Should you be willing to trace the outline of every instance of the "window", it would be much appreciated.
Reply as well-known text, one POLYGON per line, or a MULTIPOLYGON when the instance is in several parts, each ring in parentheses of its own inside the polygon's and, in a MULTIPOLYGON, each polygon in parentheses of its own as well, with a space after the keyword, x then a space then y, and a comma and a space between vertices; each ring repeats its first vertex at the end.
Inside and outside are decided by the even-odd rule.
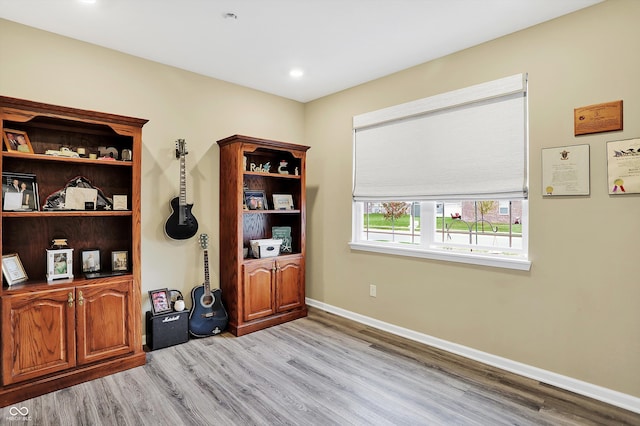
POLYGON ((511 211, 510 208, 510 201, 499 201, 499 214, 502 215, 509 215, 511 211))
POLYGON ((354 199, 352 248, 388 253, 528 270, 530 266, 527 256, 527 196, 528 192, 527 83, 526 73, 512 76, 354 117, 354 199))

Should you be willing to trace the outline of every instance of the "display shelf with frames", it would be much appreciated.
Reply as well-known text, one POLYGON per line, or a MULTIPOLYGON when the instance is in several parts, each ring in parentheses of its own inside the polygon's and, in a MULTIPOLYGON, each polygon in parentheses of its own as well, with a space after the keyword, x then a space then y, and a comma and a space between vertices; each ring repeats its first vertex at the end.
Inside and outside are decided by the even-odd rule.
POLYGON ((2 211, 0 225, 0 247, 3 254, 18 253, 29 280, 0 289, 2 329, 1 347, 2 375, 0 386, 0 407, 5 405, 88 380, 144 364, 147 359, 142 349, 141 328, 140 203, 142 128, 147 120, 53 105, 0 96, 0 123, 3 130, 8 129, 27 132, 34 153, 8 151, 3 140, 0 161, 0 172, 35 174, 40 202, 39 211, 2 211), (42 206, 49 195, 61 189, 72 179, 80 176, 85 177, 106 196, 127 195, 127 210, 42 210, 42 206), (111 271, 110 252, 124 250, 129 252, 130 270, 123 274, 104 278, 87 279, 83 277, 80 258, 82 249, 96 249, 101 251, 101 271, 111 271), (73 251, 73 279, 63 279, 46 282, 46 252, 53 238, 65 238, 73 251), (97 154, 99 147, 114 147, 119 152, 130 150, 131 161, 59 157, 43 154, 48 150, 59 150, 61 146, 97 154), (23 338, 18 331, 26 327, 48 332, 23 338), (53 318, 54 323, 43 327, 37 322, 53 318), (55 347, 53 351, 38 351, 42 345, 55 347), (54 372, 47 366, 61 364, 54 372))
POLYGON ((223 299, 229 315, 229 330, 236 335, 241 335, 307 315, 307 310, 304 298, 306 239, 305 229, 306 215, 306 156, 307 146, 245 136, 236 135, 219 141, 220 149, 220 202, 221 220, 220 243, 220 279, 223 299), (291 228, 292 246, 291 253, 283 253, 273 258, 256 259, 243 257, 243 249, 249 249, 251 240, 271 238, 271 231, 274 226, 287 226, 291 228), (244 207, 244 189, 264 191, 268 208, 264 210, 250 210, 244 207), (292 196, 293 210, 273 210, 273 194, 286 194, 292 196), (271 165, 269 171, 255 170, 267 163, 271 165), (280 163, 283 159, 288 164, 280 169, 288 174, 279 173, 280 163))

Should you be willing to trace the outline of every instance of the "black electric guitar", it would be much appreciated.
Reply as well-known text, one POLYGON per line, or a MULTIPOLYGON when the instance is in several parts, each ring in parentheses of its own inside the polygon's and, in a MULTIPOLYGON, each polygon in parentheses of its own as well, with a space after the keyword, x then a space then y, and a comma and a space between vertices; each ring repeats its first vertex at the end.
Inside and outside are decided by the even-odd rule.
POLYGON ((200 245, 204 250, 204 267, 205 281, 203 285, 194 287, 191 292, 192 301, 192 305, 189 317, 189 331, 192 336, 197 337, 203 337, 212 336, 220 333, 226 328, 228 321, 228 316, 221 299, 221 289, 211 291, 210 287, 208 257, 208 238, 207 234, 200 234, 200 245))
POLYGON ((182 240, 190 238, 194 236, 198 229, 198 223, 192 212, 193 204, 187 204, 186 199, 185 157, 188 153, 186 150, 186 143, 184 139, 178 139, 176 142, 176 156, 180 161, 180 196, 172 199, 170 203, 172 209, 172 213, 165 223, 165 231, 166 235, 173 239, 182 240))

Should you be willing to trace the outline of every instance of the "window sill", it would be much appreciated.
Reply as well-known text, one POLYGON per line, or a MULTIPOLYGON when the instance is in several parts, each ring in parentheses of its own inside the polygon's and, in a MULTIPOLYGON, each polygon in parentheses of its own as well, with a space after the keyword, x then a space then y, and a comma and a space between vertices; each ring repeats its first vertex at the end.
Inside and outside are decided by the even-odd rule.
POLYGON ((486 254, 454 253, 447 252, 440 250, 432 250, 401 245, 380 244, 376 244, 368 242, 349 242, 351 249, 365 251, 395 255, 423 258, 435 260, 454 262, 478 265, 501 268, 518 270, 529 271, 531 267, 531 262, 522 258, 512 258, 493 256, 486 254))

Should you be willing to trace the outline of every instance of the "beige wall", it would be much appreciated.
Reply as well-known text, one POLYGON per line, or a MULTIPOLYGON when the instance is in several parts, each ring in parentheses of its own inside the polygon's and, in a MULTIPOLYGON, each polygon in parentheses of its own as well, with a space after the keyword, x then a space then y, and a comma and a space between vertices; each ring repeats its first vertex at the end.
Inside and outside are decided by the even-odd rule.
POLYGON ((607 190, 605 141, 640 137, 640 2, 633 0, 614 0, 535 27, 310 103, 306 107, 305 142, 312 146, 308 170, 308 296, 328 304, 463 345, 611 389, 640 397, 640 195, 609 197, 607 190), (351 230, 351 191, 352 155, 351 120, 354 115, 522 72, 529 72, 530 126, 530 254, 533 264, 530 272, 523 272, 351 251, 348 246, 351 230), (589 143, 591 152, 591 196, 543 199, 541 193, 541 148, 589 143), (573 108, 620 99, 624 100, 624 131, 573 137, 573 108), (377 298, 369 298, 369 284, 377 284, 377 298))
POLYGON ((217 284, 218 210, 218 151, 215 140, 237 133, 308 144, 308 250, 307 295, 319 301, 423 333, 628 394, 640 397, 640 288, 638 270, 640 251, 640 196, 611 197, 607 195, 605 141, 640 136, 640 85, 637 81, 640 45, 640 3, 633 0, 610 0, 605 3, 507 37, 351 89, 305 105, 0 20, 0 94, 150 119, 144 129, 143 188, 143 291, 164 286, 186 291, 203 281, 201 252, 195 239, 184 242, 169 241, 163 234, 163 223, 170 212, 168 203, 178 189, 178 163, 173 156, 173 141, 186 137, 190 153, 187 159, 189 194, 202 231, 210 234, 213 285, 217 284), (530 252, 533 263, 530 273, 351 251, 347 245, 351 234, 351 119, 353 115, 521 72, 529 72, 531 136, 530 252), (540 148, 586 143, 591 144, 591 196, 541 199, 540 148), (573 107, 624 99, 625 131, 573 137, 573 107), (377 284, 378 298, 368 297, 368 284, 377 284))

